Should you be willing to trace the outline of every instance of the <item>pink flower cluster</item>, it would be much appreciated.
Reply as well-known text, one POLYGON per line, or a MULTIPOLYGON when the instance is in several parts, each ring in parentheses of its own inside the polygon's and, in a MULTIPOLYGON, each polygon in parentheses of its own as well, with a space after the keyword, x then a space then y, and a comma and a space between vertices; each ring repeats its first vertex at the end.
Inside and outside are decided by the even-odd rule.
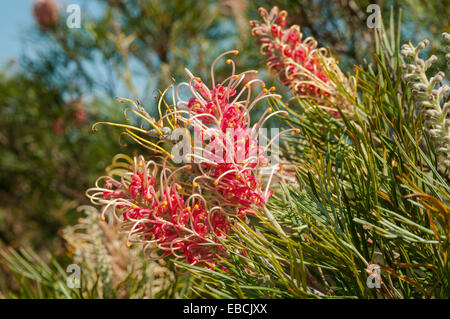
POLYGON ((269 68, 277 72, 282 83, 302 95, 318 95, 323 94, 329 96, 329 92, 326 91, 321 84, 327 84, 330 80, 324 72, 320 57, 321 49, 317 49, 317 42, 311 37, 304 39, 299 27, 295 24, 286 30, 286 22, 287 12, 274 7, 269 13, 262 7, 258 12, 265 22, 252 21, 252 34, 258 38, 258 43, 261 47, 261 53, 267 56, 267 64, 269 68))
POLYGON ((214 170, 214 177, 217 179, 223 175, 220 183, 217 183, 216 189, 221 193, 230 201, 239 203, 241 205, 246 208, 250 207, 253 203, 260 206, 264 206, 267 200, 272 194, 271 190, 263 196, 261 193, 262 187, 262 181, 253 176, 251 170, 245 170, 240 174, 235 170, 233 164, 219 164, 214 170))
POLYGON ((236 104, 229 105, 230 98, 236 95, 236 89, 231 90, 219 84, 217 84, 215 88, 211 90, 198 78, 193 85, 193 88, 198 92, 199 96, 197 97, 192 97, 189 101, 188 108, 198 115, 205 115, 203 116, 199 116, 205 124, 215 123, 220 115, 223 115, 220 124, 221 129, 224 130, 229 127, 242 127, 246 125, 246 118, 243 118, 242 113, 236 104))
MULTIPOLYGON (((167 107, 168 111, 160 120, 172 118, 170 125, 178 127, 191 127, 196 135, 200 137, 200 143, 194 143, 186 157, 184 165, 178 166, 171 164, 172 155, 167 153, 162 162, 147 161, 141 156, 129 164, 133 170, 121 172, 120 180, 107 175, 99 179, 95 188, 89 189, 88 194, 94 204, 103 205, 102 216, 111 211, 120 220, 128 234, 128 242, 142 242, 152 258, 163 258, 169 255, 192 264, 199 264, 209 267, 217 262, 217 256, 227 253, 219 241, 230 233, 232 216, 242 217, 264 207, 273 192, 268 186, 276 170, 277 162, 264 189, 258 167, 268 164, 265 154, 271 143, 286 131, 277 134, 265 145, 260 145, 259 133, 265 122, 272 116, 286 112, 267 109, 256 124, 250 126, 250 112, 257 102, 267 98, 281 98, 258 79, 245 79, 250 75, 258 74, 254 70, 236 74, 234 62, 230 59, 225 60, 232 68, 231 75, 219 84, 214 81, 214 65, 226 54, 237 54, 237 50, 221 54, 211 66, 212 84, 210 88, 199 78, 188 72, 190 80, 181 84, 176 88, 177 104, 167 107), (186 86, 192 96, 185 101, 180 97, 180 90, 186 86), (259 93, 252 99, 252 92, 255 88, 259 88, 259 93)), ((130 135, 132 127, 127 125, 118 125, 126 128, 130 135)), ((123 171, 124 163, 115 165, 123 171)), ((139 128, 133 128, 138 132, 144 132, 139 128)), ((144 139, 134 135, 140 142, 144 139)))
POLYGON ((251 21, 252 29, 252 35, 258 38, 257 42, 260 46, 260 53, 267 57, 266 62, 269 68, 277 73, 281 82, 290 89, 294 96, 312 98, 326 111, 338 117, 339 113, 336 109, 337 104, 343 111, 349 113, 353 112, 353 106, 344 95, 340 93, 331 78, 337 79, 350 95, 354 95, 347 78, 341 72, 335 59, 327 56, 327 49, 318 47, 317 41, 312 37, 304 38, 299 26, 295 24, 286 29, 287 11, 280 11, 277 7, 273 7, 269 12, 262 7, 258 11, 264 22, 251 21))
MULTIPOLYGON (((279 114, 287 115, 285 111, 273 112, 272 108, 267 109, 256 125, 250 126, 250 112, 258 101, 268 98, 281 98, 273 93, 274 88, 266 89, 263 81, 256 78, 245 82, 247 76, 258 74, 255 70, 246 71, 239 74, 235 73, 235 65, 233 60, 227 58, 226 63, 232 66, 232 73, 220 83, 215 84, 214 73, 214 67, 218 60, 227 54, 238 54, 238 51, 229 51, 218 57, 211 66, 212 83, 211 90, 199 77, 195 77, 189 72, 191 78, 188 83, 181 83, 177 90, 186 85, 193 96, 187 101, 179 98, 178 106, 185 109, 186 117, 180 119, 193 127, 194 131, 201 136, 203 144, 199 148, 203 151, 201 155, 194 151, 191 155, 198 164, 200 173, 195 179, 205 188, 230 205, 238 205, 241 211, 249 212, 253 206, 263 207, 272 194, 271 190, 263 191, 262 182, 258 177, 258 166, 266 165, 268 161, 265 156, 269 144, 264 147, 260 146, 259 136, 259 130, 269 117, 279 114), (260 88, 259 93, 252 99, 252 90, 260 88)), ((279 135, 271 139, 276 139, 279 135)))
POLYGON ((213 208, 200 194, 193 194, 187 197, 182 186, 174 180, 175 174, 192 169, 191 165, 186 165, 172 172, 163 162, 161 171, 155 162, 151 161, 147 162, 141 156, 134 159, 133 170, 123 175, 120 181, 111 177, 104 177, 104 186, 100 185, 98 180, 96 188, 88 190, 88 194, 95 204, 103 205, 102 220, 109 209, 119 215, 113 215, 121 221, 128 234, 128 246, 132 242, 143 242, 151 258, 163 258, 170 255, 180 258, 191 264, 203 264, 208 267, 215 263, 216 255, 224 252, 217 238, 225 238, 231 229, 228 214, 219 207, 213 208))

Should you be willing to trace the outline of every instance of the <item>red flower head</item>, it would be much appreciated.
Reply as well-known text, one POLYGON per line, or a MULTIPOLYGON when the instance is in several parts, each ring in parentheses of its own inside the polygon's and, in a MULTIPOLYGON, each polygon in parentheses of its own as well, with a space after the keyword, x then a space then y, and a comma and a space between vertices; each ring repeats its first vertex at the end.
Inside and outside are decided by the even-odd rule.
POLYGON ((219 244, 218 238, 224 238, 230 229, 228 217, 220 208, 211 209, 203 196, 199 194, 185 195, 187 193, 180 184, 176 183, 174 177, 177 172, 188 167, 183 167, 173 171, 166 167, 159 170, 158 165, 152 161, 146 162, 142 156, 134 159, 133 170, 123 173, 120 177, 120 181, 111 177, 102 177, 99 181, 105 180, 102 187, 97 181, 97 187, 88 190, 88 195, 94 204, 103 205, 102 219, 105 219, 105 214, 111 212, 122 223, 123 227, 128 233, 128 243, 135 242, 143 242, 153 258, 161 258, 171 255, 193 264, 201 263, 206 265, 215 263, 217 254, 224 250, 219 244))
MULTIPOLYGON (((272 194, 269 186, 279 164, 274 164, 265 187, 259 170, 259 166, 269 164, 264 154, 280 135, 288 131, 300 131, 293 128, 277 134, 268 141, 260 142, 263 126, 270 117, 281 114, 286 116, 287 112, 268 108, 254 125, 250 125, 250 112, 259 101, 270 97, 275 105, 279 95, 273 93, 274 88, 266 89, 264 82, 254 77, 258 72, 251 70, 236 74, 234 62, 230 59, 225 60, 232 68, 231 75, 221 82, 216 84, 214 77, 214 65, 226 54, 237 54, 237 51, 229 51, 218 57, 211 66, 212 82, 210 88, 199 78, 187 71, 190 77, 189 82, 180 84, 175 91, 179 102, 167 107, 168 111, 159 121, 158 125, 165 117, 173 128, 183 125, 193 127, 195 136, 200 139, 185 156, 190 163, 177 167, 168 167, 167 162, 175 157, 160 146, 134 134, 132 130, 143 134, 149 131, 127 125, 115 125, 126 128, 126 133, 140 143, 145 141, 166 154, 161 164, 146 162, 142 156, 132 161, 132 169, 124 171, 122 163, 116 165, 120 170, 119 178, 105 177, 98 179, 105 182, 89 190, 88 195, 94 204, 103 205, 102 218, 109 210, 123 223, 123 227, 128 233, 128 242, 143 242, 153 258, 170 256, 194 264, 210 265, 216 263, 218 255, 223 256, 227 252, 219 242, 230 233, 230 217, 242 217, 264 207, 272 194), (183 86, 188 87, 193 96, 185 100, 181 99, 178 89, 183 86), (262 89, 252 100, 252 91, 256 87, 262 89), (252 75, 253 79, 246 81, 247 75, 252 75)), ((171 128, 155 125, 142 107, 135 105, 140 114, 164 139, 166 130, 171 128)))
MULTIPOLYGON (((201 174, 194 179, 201 181, 204 188, 214 193, 224 201, 240 205, 240 212, 247 211, 251 207, 263 207, 272 193, 268 190, 263 189, 262 182, 259 172, 259 166, 269 164, 265 156, 268 148, 284 131, 272 138, 267 145, 262 145, 261 138, 266 138, 260 133, 263 126, 270 117, 277 115, 288 115, 285 111, 274 111, 270 107, 263 113, 258 122, 253 125, 250 124, 250 113, 258 101, 269 98, 278 99, 282 96, 273 93, 274 88, 267 89, 263 81, 254 76, 259 72, 251 70, 236 74, 235 63, 231 58, 224 61, 231 66, 233 72, 221 82, 217 84, 214 75, 214 66, 223 57, 228 54, 238 54, 238 51, 229 51, 219 56, 211 66, 211 89, 206 85, 204 81, 187 70, 191 81, 179 85, 177 89, 177 96, 180 87, 188 87, 193 96, 187 101, 179 98, 178 105, 182 110, 178 114, 188 115, 178 119, 194 128, 195 137, 200 139, 200 143, 194 143, 194 152, 188 155, 197 163, 201 174), (252 100, 252 91, 259 88, 259 92, 252 100), (246 79, 251 76, 251 81, 246 79)), ((294 128, 286 131, 299 131, 294 128)))

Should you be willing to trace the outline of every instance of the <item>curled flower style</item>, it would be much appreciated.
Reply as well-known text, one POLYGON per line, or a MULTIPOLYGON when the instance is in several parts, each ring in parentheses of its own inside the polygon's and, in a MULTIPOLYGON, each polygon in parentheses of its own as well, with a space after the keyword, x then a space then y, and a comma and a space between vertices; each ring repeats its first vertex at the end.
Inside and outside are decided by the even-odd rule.
POLYGON ((99 178, 95 188, 88 189, 87 194, 94 204, 103 206, 101 218, 105 219, 106 214, 111 213, 122 225, 123 230, 128 233, 127 246, 132 242, 143 242, 152 259, 163 258, 170 255, 182 260, 191 264, 202 264, 209 266, 214 263, 218 254, 223 253, 223 248, 220 244, 218 238, 224 238, 229 233, 230 227, 228 215, 218 206, 212 207, 206 199, 199 193, 190 193, 183 183, 178 183, 175 177, 184 170, 191 170, 190 165, 186 165, 173 170, 166 166, 165 161, 160 165, 152 161, 145 161, 141 155, 133 160, 122 155, 113 160, 113 174, 99 178), (126 159, 128 163, 119 160, 126 159))
POLYGON ((258 11, 264 22, 251 21, 252 28, 252 35, 258 38, 257 42, 260 46, 261 55, 267 56, 266 64, 269 68, 278 74, 280 81, 291 90, 292 94, 297 97, 310 97, 325 110, 335 116, 339 115, 336 106, 340 108, 342 112, 350 116, 355 112, 352 100, 356 96, 356 92, 350 85, 351 80, 344 75, 338 66, 338 62, 333 57, 327 56, 327 49, 318 47, 317 42, 312 36, 304 39, 300 27, 296 25, 286 28, 287 11, 280 11, 277 7, 273 7, 270 12, 261 7, 258 11), (347 94, 341 93, 342 88, 347 94), (339 83, 340 89, 335 83, 339 83))
MULTIPOLYGON (((436 62, 437 58, 434 54, 426 60, 420 59, 419 54, 425 47, 429 45, 429 41, 426 38, 415 47, 410 43, 402 46, 401 53, 404 57, 409 59, 410 63, 403 64, 404 78, 408 84, 412 89, 412 93, 416 101, 416 105, 424 115, 424 125, 431 139, 435 144, 437 153, 439 157, 438 160, 446 167, 450 167, 450 102, 445 102, 445 98, 450 91, 450 87, 442 82, 446 73, 438 71, 433 77, 429 78, 426 73, 429 68, 436 62)), ((450 44, 450 35, 444 32, 443 37, 450 44)), ((447 59, 449 54, 447 53, 447 59)))
MULTIPOLYGON (((146 112, 139 100, 134 101, 129 99, 118 97, 117 100, 121 103, 128 103, 133 106, 125 108, 124 112, 125 118, 130 124, 126 124, 109 122, 98 122, 93 125, 93 131, 97 131, 97 125, 106 125, 118 127, 125 129, 120 136, 127 136, 140 145, 156 154, 160 154, 173 159, 173 157, 167 149, 175 144, 178 138, 176 131, 186 129, 186 125, 182 126, 177 117, 179 112, 176 108, 174 94, 172 94, 172 99, 173 103, 169 105, 165 98, 169 90, 173 91, 173 85, 171 85, 162 92, 159 91, 160 94, 157 107, 159 115, 159 120, 155 119, 146 112), (136 126, 128 113, 140 121, 140 125, 136 126), (169 147, 164 147, 163 142, 169 147)), ((122 145, 127 147, 127 144, 122 145)))

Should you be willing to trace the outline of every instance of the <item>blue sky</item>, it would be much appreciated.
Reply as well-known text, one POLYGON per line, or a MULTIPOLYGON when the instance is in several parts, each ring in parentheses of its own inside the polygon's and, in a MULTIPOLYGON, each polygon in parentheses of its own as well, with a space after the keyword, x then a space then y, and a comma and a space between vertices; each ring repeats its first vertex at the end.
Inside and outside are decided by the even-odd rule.
MULTIPOLYGON (((23 53, 29 56, 33 56, 39 52, 38 49, 42 49, 39 43, 33 42, 36 38, 31 36, 32 32, 36 32, 37 25, 33 15, 33 3, 38 0, 0 0, 0 70, 7 68, 11 65, 11 60, 18 60, 23 53)), ((83 24, 83 14, 93 16, 101 12, 97 2, 90 0, 55 0, 59 6, 61 15, 61 19, 65 19, 67 14, 65 8, 70 4, 78 4, 81 8, 81 21, 83 24)), ((96 70, 97 74, 93 75, 100 81, 102 81, 103 70, 96 70)))
POLYGON ((34 0, 2 0, 0 3, 0 65, 6 63, 10 58, 15 57, 20 54, 22 46, 21 41, 26 33, 27 29, 29 30, 33 25, 33 21, 31 5, 34 0))
MULTIPOLYGON (((27 33, 35 27, 34 18, 32 12, 32 5, 36 0, 0 0, 0 66, 2 66, 9 61, 10 58, 18 57, 23 51, 25 46, 22 44, 26 41, 27 33)), ((85 0, 56 0, 60 7, 62 12, 64 12, 64 7, 69 4, 79 4, 83 10, 89 10, 89 14, 95 13, 96 9, 93 5, 93 1, 85 0)), ((28 44, 27 48, 33 47, 28 44)))

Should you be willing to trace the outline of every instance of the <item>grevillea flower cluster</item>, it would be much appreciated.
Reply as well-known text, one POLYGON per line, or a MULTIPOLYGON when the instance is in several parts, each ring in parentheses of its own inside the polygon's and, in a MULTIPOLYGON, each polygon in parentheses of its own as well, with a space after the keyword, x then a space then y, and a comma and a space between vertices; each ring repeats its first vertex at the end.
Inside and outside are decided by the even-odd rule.
MULTIPOLYGON (((415 47, 410 43, 402 46, 401 53, 404 57, 409 59, 410 63, 403 64, 404 78, 412 89, 412 93, 415 98, 417 107, 424 115, 424 125, 431 139, 434 143, 436 147, 436 151, 439 157, 439 161, 446 167, 450 167, 450 102, 445 103, 445 99, 450 91, 450 87, 442 83, 445 73, 439 70, 433 77, 429 78, 426 73, 433 64, 437 61, 437 57, 433 55, 426 60, 420 59, 419 54, 425 47, 429 45, 429 41, 426 38, 415 47)), ((444 40, 450 43, 450 34, 443 33, 444 40)), ((449 59, 448 52, 446 58, 449 59)))
POLYGON ((266 156, 267 150, 282 134, 295 129, 280 132, 275 136, 263 147, 260 143, 260 131, 265 122, 271 117, 277 115, 287 115, 286 111, 275 111, 268 107, 256 124, 250 126, 250 113, 258 101, 269 98, 280 98, 280 95, 274 93, 275 88, 266 89, 264 81, 254 78, 241 85, 248 75, 256 75, 258 71, 252 70, 236 74, 234 60, 227 59, 226 63, 232 66, 232 73, 220 83, 216 83, 214 77, 214 66, 223 56, 238 53, 237 51, 229 51, 218 57, 211 66, 211 89, 200 78, 194 76, 188 71, 190 82, 182 83, 177 87, 178 106, 188 116, 179 119, 187 124, 192 126, 196 134, 200 135, 201 141, 200 145, 194 144, 193 151, 186 156, 195 160, 198 164, 199 175, 195 177, 194 182, 204 188, 214 192, 215 196, 231 203, 237 204, 240 212, 249 210, 253 204, 263 207, 272 192, 268 189, 263 190, 261 181, 258 176, 258 166, 269 164, 266 156), (187 87, 193 96, 188 100, 180 99, 180 91, 182 87, 187 87), (251 100, 252 92, 259 89, 259 93, 251 100))
POLYGON ((225 62, 231 66, 232 73, 220 83, 215 83, 214 66, 223 56, 237 54, 237 51, 229 51, 219 56, 211 66, 211 87, 207 86, 203 80, 186 70, 190 78, 188 82, 180 83, 176 88, 172 87, 174 104, 170 105, 160 100, 158 106, 160 118, 157 122, 147 114, 139 104, 133 103, 136 109, 132 111, 150 125, 138 127, 123 124, 105 123, 125 128, 125 134, 154 151, 164 154, 163 162, 146 161, 143 156, 128 160, 129 164, 114 161, 110 175, 99 179, 95 187, 86 192, 94 204, 103 206, 102 219, 110 211, 123 223, 123 228, 128 234, 128 243, 139 242, 145 244, 145 249, 153 259, 170 256, 192 264, 200 264, 208 267, 217 262, 217 256, 224 255, 225 251, 219 242, 230 233, 232 217, 244 217, 264 208, 272 193, 269 186, 273 177, 279 170, 278 163, 270 163, 266 157, 267 151, 280 135, 290 131, 294 135, 299 129, 289 129, 278 133, 269 140, 261 139, 261 132, 266 121, 272 116, 288 114, 284 111, 275 111, 269 106, 256 124, 250 125, 250 112, 259 101, 269 98, 280 99, 280 95, 274 93, 274 88, 267 89, 263 81, 255 78, 256 70, 236 73, 234 61, 228 58, 225 62), (189 128, 194 134, 194 142, 188 139, 188 150, 180 162, 159 143, 151 140, 157 138, 164 142, 176 142, 175 131, 189 132, 189 128), (264 187, 259 170, 260 166, 269 166, 271 172, 264 187), (253 99, 251 93, 255 90, 260 91, 253 99), (161 105, 166 105, 165 114, 161 110, 161 105), (246 79, 251 74, 252 80, 246 79))
POLYGON ((299 26, 295 24, 286 29, 287 11, 280 11, 277 7, 273 7, 270 12, 261 7, 258 11, 264 22, 251 21, 252 28, 252 35, 258 38, 257 42, 260 46, 261 54, 267 57, 267 67, 277 73, 281 82, 290 89, 293 95, 300 98, 306 97, 311 98, 326 111, 334 115, 338 115, 337 106, 345 113, 351 116, 354 111, 354 107, 348 96, 355 97, 355 91, 350 84, 350 80, 341 71, 336 60, 332 57, 327 56, 327 49, 318 47, 317 41, 312 37, 304 38, 299 26), (342 94, 335 83, 339 82, 347 94, 342 94))
POLYGON ((132 170, 118 175, 118 179, 111 176, 104 176, 97 181, 96 188, 88 190, 88 194, 95 204, 104 206, 101 217, 104 221, 106 212, 112 211, 114 215, 122 224, 123 229, 128 233, 128 246, 133 242, 140 242, 145 243, 145 250, 151 258, 162 258, 171 255, 181 258, 192 264, 203 263, 213 263, 214 259, 223 249, 217 238, 224 238, 229 232, 230 226, 227 213, 219 206, 213 206, 214 202, 208 201, 198 193, 187 196, 182 183, 176 182, 183 171, 193 169, 190 164, 174 169, 168 167, 166 161, 161 164, 151 161, 146 161, 141 155, 130 162, 116 161, 115 166, 131 165, 132 170))

